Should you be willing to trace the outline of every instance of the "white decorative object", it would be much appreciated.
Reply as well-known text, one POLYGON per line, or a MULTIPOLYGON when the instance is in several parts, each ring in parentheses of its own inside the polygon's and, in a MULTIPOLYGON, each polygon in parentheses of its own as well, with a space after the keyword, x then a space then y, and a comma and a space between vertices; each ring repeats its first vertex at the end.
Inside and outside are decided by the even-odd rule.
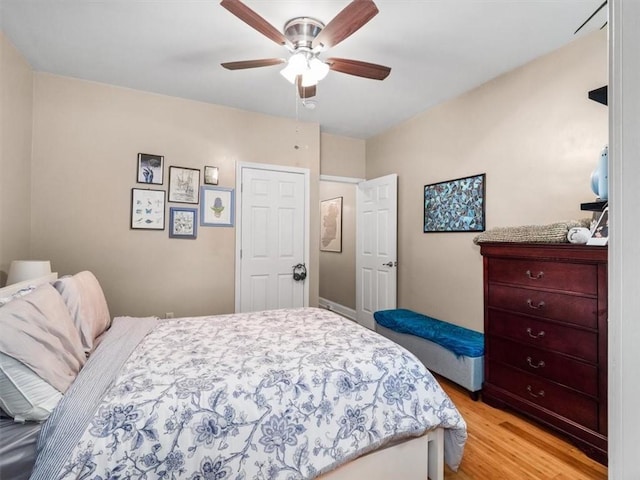
POLYGON ((602 200, 608 200, 608 146, 606 146, 602 149, 596 169, 592 172, 591 179, 591 183, 592 191, 602 200))
POLYGON ((11 264, 8 275, 7 285, 13 284, 45 276, 51 274, 51 266, 50 261, 30 260, 14 260, 11 264))
POLYGON ((570 243, 577 244, 586 244, 591 236, 591 232, 588 228, 580 227, 575 227, 570 229, 568 233, 567 238, 570 243))

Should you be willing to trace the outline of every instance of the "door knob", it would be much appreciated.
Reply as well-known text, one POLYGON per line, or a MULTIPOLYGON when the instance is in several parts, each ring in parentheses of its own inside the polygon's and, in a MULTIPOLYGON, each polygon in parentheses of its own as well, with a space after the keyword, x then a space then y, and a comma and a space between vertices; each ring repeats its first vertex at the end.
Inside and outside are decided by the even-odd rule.
POLYGON ((390 262, 384 263, 383 262, 382 266, 391 267, 397 266, 397 262, 393 262, 389 261, 390 262))

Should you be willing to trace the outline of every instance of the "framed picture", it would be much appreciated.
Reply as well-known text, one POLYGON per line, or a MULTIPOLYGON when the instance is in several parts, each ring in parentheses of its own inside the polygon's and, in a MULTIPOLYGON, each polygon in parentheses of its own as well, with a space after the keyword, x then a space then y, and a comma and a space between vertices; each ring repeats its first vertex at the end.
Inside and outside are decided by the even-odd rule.
POLYGON ((609 221, 609 217, 608 213, 609 207, 606 207, 602 212, 597 223, 592 231, 590 239, 587 241, 587 245, 595 245, 604 246, 608 244, 608 239, 609 221))
POLYGON ((182 203, 199 204, 200 169, 198 169, 170 166, 169 169, 169 202, 182 203))
POLYGON ((170 220, 169 237, 174 238, 195 239, 197 236, 197 208, 192 208, 170 207, 170 220))
POLYGON ((218 185, 219 171, 218 167, 208 166, 204 166, 204 183, 211 185, 218 185))
POLYGON ((320 208, 321 227, 320 250, 328 252, 336 252, 340 253, 342 250, 342 216, 343 196, 335 198, 321 201, 320 208))
POLYGON ((232 227, 234 224, 234 189, 232 188, 205 186, 201 186, 202 199, 200 207, 200 226, 213 226, 232 227))
POLYGON ((485 173, 473 176, 460 178, 424 186, 424 208, 423 229, 424 233, 441 232, 480 232, 485 230, 485 173))
POLYGON ((159 155, 155 155, 142 153, 138 153, 137 179, 137 183, 142 183, 162 185, 163 183, 164 157, 159 155))
POLYGON ((130 229, 164 230, 165 226, 165 190, 159 190, 132 188, 131 215, 131 220, 130 229))

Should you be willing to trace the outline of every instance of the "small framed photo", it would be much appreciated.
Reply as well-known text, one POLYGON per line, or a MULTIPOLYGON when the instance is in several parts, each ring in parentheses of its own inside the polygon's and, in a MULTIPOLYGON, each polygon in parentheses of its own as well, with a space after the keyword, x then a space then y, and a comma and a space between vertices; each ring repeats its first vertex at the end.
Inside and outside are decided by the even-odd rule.
POLYGON ((609 207, 606 207, 602 212, 599 219, 592 232, 590 238, 587 243, 587 245, 595 245, 604 246, 608 244, 609 230, 609 217, 608 213, 609 207))
POLYGON ((199 204, 200 169, 171 166, 169 168, 169 202, 182 203, 199 204))
POLYGON ((208 226, 231 227, 234 225, 234 188, 202 186, 202 201, 200 207, 200 226, 208 226))
POLYGON ((164 157, 159 155, 140 153, 138 154, 137 183, 143 183, 161 185, 163 184, 164 157))
POLYGON ((164 230, 165 226, 165 190, 160 190, 144 189, 132 188, 131 215, 130 229, 164 230))
POLYGON ((170 207, 170 219, 169 238, 197 239, 197 208, 192 208, 170 207))
POLYGON ((219 171, 218 167, 208 166, 204 166, 204 183, 211 185, 218 185, 219 171))

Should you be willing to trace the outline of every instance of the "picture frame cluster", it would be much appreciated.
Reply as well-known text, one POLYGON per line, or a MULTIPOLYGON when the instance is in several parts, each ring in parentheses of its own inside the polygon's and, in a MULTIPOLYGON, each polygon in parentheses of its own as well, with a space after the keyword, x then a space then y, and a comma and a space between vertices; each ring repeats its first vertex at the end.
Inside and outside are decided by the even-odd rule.
POLYGON ((131 188, 130 230, 166 230, 166 221, 165 217, 167 203, 184 204, 186 206, 169 206, 169 238, 188 239, 197 239, 198 225, 208 227, 234 227, 234 189, 218 186, 219 176, 219 167, 206 166, 202 169, 172 165, 168 167, 168 189, 154 187, 164 185, 165 159, 163 155, 139 153, 137 158, 136 183, 146 185, 146 187, 139 186, 131 188), (203 185, 201 183, 201 175, 204 171, 203 185))

